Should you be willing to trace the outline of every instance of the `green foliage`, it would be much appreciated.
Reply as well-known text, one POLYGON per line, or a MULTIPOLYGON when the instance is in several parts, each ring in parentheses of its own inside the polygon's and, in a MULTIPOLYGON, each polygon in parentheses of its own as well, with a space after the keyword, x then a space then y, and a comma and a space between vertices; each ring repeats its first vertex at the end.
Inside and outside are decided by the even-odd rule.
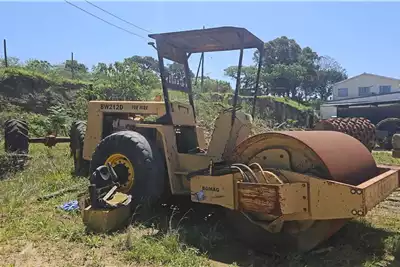
MULTIPOLYGON (((0 125, 4 125, 4 122, 9 119, 17 119, 24 120, 28 123, 29 129, 29 135, 32 137, 41 137, 45 136, 50 133, 58 134, 56 135, 61 136, 69 136, 69 126, 73 119, 74 114, 71 114, 68 109, 60 105, 53 106, 49 108, 49 115, 47 116, 42 115, 24 111, 22 108, 9 104, 5 103, 0 103, 0 125)), ((86 114, 87 112, 86 108, 85 110, 86 114)))
POLYGON ((90 92, 91 96, 97 99, 114 100, 143 100, 148 98, 150 94, 150 91, 158 87, 159 83, 157 76, 151 71, 140 68, 138 64, 129 59, 126 59, 122 62, 116 62, 107 66, 105 63, 100 63, 95 66, 93 70, 93 75, 94 87, 90 92))
MULTIPOLYGON (((264 95, 285 96, 298 101, 306 101, 319 98, 325 101, 332 93, 332 85, 337 82, 348 78, 345 71, 334 59, 327 57, 321 57, 309 47, 301 48, 299 44, 293 39, 283 36, 267 42, 264 46, 264 54, 260 79, 260 95, 264 95)), ((253 95, 256 81, 257 66, 259 61, 259 52, 256 51, 253 58, 254 62, 254 66, 243 66, 241 77, 241 95, 253 95)), ((237 70, 236 65, 225 69, 225 75, 236 80, 237 70)))
POLYGON ((60 85, 67 84, 79 86, 82 85, 87 85, 88 83, 84 81, 78 80, 74 80, 58 76, 54 76, 48 75, 42 73, 36 72, 30 69, 22 67, 18 67, 12 68, 8 67, 10 68, 0 68, 0 82, 6 80, 4 79, 11 78, 18 79, 18 77, 27 78, 33 80, 41 80, 45 81, 50 84, 56 85, 60 85))
POLYGON ((157 60, 152 57, 148 56, 132 56, 134 57, 127 58, 126 61, 131 62, 138 64, 139 68, 141 68, 143 70, 153 71, 154 73, 159 74, 159 65, 157 60))
MULTIPOLYGON (((8 67, 17 67, 21 66, 21 64, 18 58, 14 57, 8 57, 7 60, 8 67)), ((0 57, 0 68, 6 67, 5 66, 5 59, 0 57)))
MULTIPOLYGON (((89 102, 88 99, 82 96, 77 96, 75 102, 67 107, 68 111, 68 114, 70 114, 70 117, 79 120, 87 120, 87 114, 88 110, 87 110, 89 102)), ((86 90, 81 90, 81 92, 84 92, 86 90)))
POLYGON ((128 245, 130 249, 126 255, 126 259, 129 261, 133 261, 138 263, 153 264, 157 266, 210 266, 210 264, 205 257, 201 258, 197 249, 184 245, 179 239, 179 234, 172 232, 160 237, 162 238, 144 237, 130 238, 129 245, 128 245))
POLYGON ((53 67, 48 61, 39 60, 35 59, 29 59, 25 64, 25 68, 34 72, 37 72, 45 74, 49 74, 51 71, 53 67))
POLYGON ((49 108, 49 112, 48 121, 49 127, 48 131, 57 135, 60 133, 66 135, 68 134, 69 127, 71 122, 71 118, 67 113, 67 109, 60 105, 56 105, 49 108))
MULTIPOLYGON (((8 103, 0 102, 0 125, 3 126, 6 120, 11 119, 18 119, 27 121, 29 128, 29 132, 30 136, 35 137, 46 136, 46 129, 48 129, 48 118, 42 115, 29 112, 24 112, 21 107, 14 106, 8 103)), ((0 127, 1 131, 4 131, 3 127, 0 127)))
POLYGON ((277 102, 280 102, 288 105, 301 111, 309 110, 310 108, 310 107, 293 100, 288 97, 267 96, 266 96, 261 96, 257 98, 269 98, 277 102))
POLYGON ((303 80, 306 73, 306 69, 301 65, 296 63, 290 64, 279 64, 271 65, 269 72, 265 73, 264 77, 268 80, 271 87, 270 92, 275 95, 284 96, 291 96, 292 99, 297 99, 297 89, 300 85, 303 80))
POLYGON ((74 72, 79 73, 86 73, 88 72, 88 68, 84 65, 85 64, 79 63, 75 60, 66 60, 64 66, 67 69, 73 70, 74 72))
MULTIPOLYGON (((241 87, 240 94, 243 95, 253 95, 254 93, 256 82, 257 72, 257 68, 253 66, 243 66, 241 70, 240 81, 240 89, 241 87)), ((237 79, 237 75, 238 67, 236 66, 232 66, 227 68, 224 70, 226 76, 228 76, 235 80, 237 79)))
POLYGON ((327 100, 330 95, 331 97, 332 93, 333 84, 348 78, 344 69, 333 59, 329 57, 325 56, 318 59, 318 63, 317 78, 314 83, 315 89, 315 98, 323 100, 327 100))
POLYGON ((212 92, 225 93, 232 92, 232 89, 231 84, 225 81, 214 79, 212 79, 208 77, 204 77, 203 82, 203 88, 201 88, 201 82, 200 77, 197 81, 197 83, 194 79, 192 83, 193 85, 193 92, 196 93, 207 93, 212 92))

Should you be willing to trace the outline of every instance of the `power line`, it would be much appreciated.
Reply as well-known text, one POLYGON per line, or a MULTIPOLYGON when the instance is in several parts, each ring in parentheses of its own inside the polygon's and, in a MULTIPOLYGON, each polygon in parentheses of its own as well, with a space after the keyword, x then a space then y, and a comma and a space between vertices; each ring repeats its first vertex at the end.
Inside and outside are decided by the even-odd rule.
POLYGON ((128 33, 136 36, 141 38, 145 40, 147 40, 146 38, 140 35, 123 28, 105 20, 93 14, 78 6, 73 4, 70 2, 66 0, 64 0, 65 2, 69 4, 94 17, 110 25, 115 27, 128 33))
POLYGON ((128 24, 149 33, 151 32, 147 30, 132 23, 114 14, 113 14, 110 12, 90 2, 86 0, 85 0, 86 2, 95 7, 112 16, 128 24))

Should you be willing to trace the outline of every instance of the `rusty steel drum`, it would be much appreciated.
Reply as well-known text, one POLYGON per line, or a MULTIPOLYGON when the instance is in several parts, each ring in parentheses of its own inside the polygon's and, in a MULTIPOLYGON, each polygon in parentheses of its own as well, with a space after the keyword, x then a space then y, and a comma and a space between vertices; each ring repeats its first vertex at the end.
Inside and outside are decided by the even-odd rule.
MULTIPOLYGON (((328 179, 354 185, 357 185, 373 177, 378 174, 378 168, 369 150, 361 143, 349 135, 335 131, 284 131, 280 132, 270 132, 252 136, 238 145, 229 161, 247 164, 257 162, 265 169, 275 169, 284 168, 296 172, 315 176, 324 179, 328 179)), ((309 251, 338 231, 349 219, 343 219, 312 221, 294 221, 284 222, 282 230, 277 233, 271 233, 261 226, 250 221, 248 217, 259 223, 264 219, 265 226, 275 217, 265 221, 266 216, 262 214, 243 214, 237 211, 228 210, 227 216, 239 238, 244 242, 249 244, 264 252, 270 251, 274 249, 288 251, 309 251), (293 228, 292 225, 298 225, 298 231, 286 231, 285 229, 293 228)))
POLYGON ((313 130, 319 130, 336 131, 344 133, 350 135, 358 140, 367 147, 370 152, 375 148, 376 142, 376 137, 375 132, 376 128, 374 124, 371 123, 368 119, 362 118, 330 118, 332 119, 321 120, 315 124, 313 130))

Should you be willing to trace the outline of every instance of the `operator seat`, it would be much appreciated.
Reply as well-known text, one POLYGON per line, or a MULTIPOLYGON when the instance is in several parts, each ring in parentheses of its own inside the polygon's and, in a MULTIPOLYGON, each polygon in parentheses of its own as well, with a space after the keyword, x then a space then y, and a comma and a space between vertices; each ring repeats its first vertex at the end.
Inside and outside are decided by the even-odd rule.
POLYGON ((225 159, 233 150, 238 144, 248 138, 251 132, 252 116, 241 111, 236 111, 235 116, 233 128, 231 124, 232 116, 232 110, 226 110, 219 115, 215 121, 214 126, 214 130, 212 134, 210 142, 208 147, 207 154, 208 155, 221 159, 225 159))

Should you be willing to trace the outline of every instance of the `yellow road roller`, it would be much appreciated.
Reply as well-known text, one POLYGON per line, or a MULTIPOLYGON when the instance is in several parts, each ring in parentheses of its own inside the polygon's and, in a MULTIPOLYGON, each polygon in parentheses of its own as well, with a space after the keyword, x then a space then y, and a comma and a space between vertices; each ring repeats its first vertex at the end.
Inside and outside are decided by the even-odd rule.
POLYGON ((264 43, 246 29, 234 27, 219 27, 206 29, 148 35, 156 41, 150 44, 157 50, 163 93, 163 101, 93 101, 89 102, 87 125, 77 124, 75 132, 77 142, 71 145, 76 170, 80 171, 87 166, 86 174, 90 174, 91 179, 90 196, 82 206, 86 225, 98 223, 103 216, 108 216, 109 225, 97 228, 105 230, 120 223, 116 218, 127 217, 138 204, 145 202, 150 204, 167 195, 188 195, 192 202, 223 207, 235 232, 244 242, 258 246, 270 246, 288 248, 298 251, 309 251, 335 233, 350 219, 364 216, 399 186, 399 171, 377 166, 369 150, 360 141, 349 135, 335 131, 290 131, 268 132, 251 136, 251 130, 264 51, 264 43), (232 107, 223 110, 216 119, 210 142, 206 145, 203 129, 197 126, 188 60, 193 53, 224 51, 240 50, 235 92, 232 107), (238 103, 238 98, 244 48, 259 50, 259 60, 252 114, 244 113, 238 103), (164 70, 164 58, 182 65, 187 76, 179 81, 164 70), (188 94, 188 102, 170 101, 169 90, 176 90, 188 94))

